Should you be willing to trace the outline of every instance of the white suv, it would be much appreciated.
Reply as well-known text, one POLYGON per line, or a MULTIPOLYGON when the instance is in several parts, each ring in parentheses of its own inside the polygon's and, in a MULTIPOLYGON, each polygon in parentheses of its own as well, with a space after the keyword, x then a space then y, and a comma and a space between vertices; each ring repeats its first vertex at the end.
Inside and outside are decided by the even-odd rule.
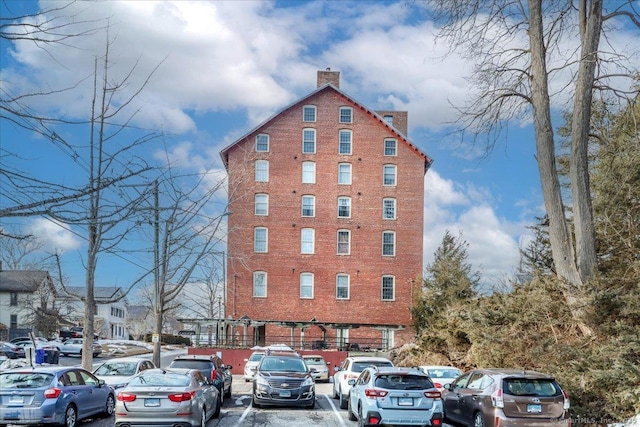
POLYGON ((387 367, 394 367, 393 363, 388 359, 381 357, 357 356, 353 356, 345 359, 334 375, 333 380, 333 399, 339 399, 341 409, 347 409, 348 401, 351 386, 347 381, 357 379, 362 371, 368 366, 387 367))
POLYGON ((265 354, 265 351, 254 351, 248 359, 245 359, 244 376, 245 382, 252 381, 257 371, 257 367, 265 354))

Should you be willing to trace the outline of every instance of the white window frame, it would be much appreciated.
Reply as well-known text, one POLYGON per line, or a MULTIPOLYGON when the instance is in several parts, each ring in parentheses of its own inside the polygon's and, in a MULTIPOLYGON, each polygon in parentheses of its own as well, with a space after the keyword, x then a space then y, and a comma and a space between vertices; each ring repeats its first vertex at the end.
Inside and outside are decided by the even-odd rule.
POLYGON ((339 123, 353 123, 353 108, 344 106, 339 108, 339 123), (345 113, 348 112, 348 114, 345 113), (344 112, 345 114, 342 113, 344 112))
POLYGON ((269 195, 264 193, 256 193, 254 196, 254 214, 257 216, 268 216, 269 210, 269 195))
POLYGON ((302 108, 302 121, 308 123, 312 123, 317 121, 317 107, 314 105, 304 105, 302 108), (307 117, 307 110, 312 111, 313 111, 313 119, 308 121, 307 117))
POLYGON ((270 146, 270 138, 268 134, 257 134, 255 138, 255 151, 258 152, 269 152, 270 146), (266 149, 260 149, 265 143, 266 145, 266 149), (261 141, 264 137, 265 140, 261 141))
POLYGON ((385 123, 391 127, 393 127, 393 119, 394 119, 393 115, 384 115, 383 119, 385 123))
POLYGON ((382 256, 391 257, 395 256, 396 252, 396 233, 390 230, 386 230, 382 232, 382 256))
POLYGON ((350 299, 350 277, 348 274, 340 273, 336 275, 336 299, 341 300, 346 300, 350 299), (346 290, 346 296, 340 296, 340 290, 346 290), (342 278, 347 283, 340 283, 342 278))
POLYGON ((340 218, 350 218, 351 216, 351 197, 345 196, 339 196, 337 200, 337 217, 340 218), (341 206, 345 206, 348 211, 348 215, 341 215, 341 206), (347 202, 343 204, 341 202, 347 202))
POLYGON ((381 279, 381 301, 395 301, 395 276, 391 275, 383 275, 381 279), (389 283, 384 282, 391 280, 391 297, 389 297, 389 283))
POLYGON ((304 272, 300 274, 300 299, 314 299, 314 273, 304 272))
POLYGON ((316 200, 315 196, 311 195, 302 195, 301 198, 301 216, 304 217, 315 217, 316 201, 316 200), (308 206, 311 206, 311 213, 305 211, 308 210, 308 206))
POLYGON ((269 160, 255 160, 255 182, 269 182, 269 160))
POLYGON ((301 254, 315 254, 315 230, 312 228, 301 228, 301 246, 300 250, 301 254))
POLYGON ((397 139, 387 138, 385 139, 384 140, 384 156, 397 156, 397 139), (389 143, 393 143, 392 146, 387 144, 389 143))
POLYGON ((312 161, 303 161, 302 164, 302 184, 316 184, 316 163, 312 161))
POLYGON ((305 154, 315 154, 316 152, 316 142, 317 134, 316 129, 312 128, 304 128, 302 131, 302 153, 305 154), (306 144, 310 143, 314 144, 313 145, 313 149, 309 152, 306 148, 306 144), (306 139, 308 135, 312 135, 313 136, 312 141, 306 139))
POLYGON ((338 163, 338 184, 343 185, 352 185, 352 165, 349 163, 338 163))
POLYGON ((350 255, 351 239, 351 234, 350 230, 342 229, 337 231, 337 241, 336 239, 337 246, 336 251, 337 255, 350 255), (346 236, 347 242, 341 241, 341 236, 346 236), (341 246, 346 246, 346 250, 341 248, 341 246))
POLYGON ((346 129, 340 129, 339 132, 339 155, 352 155, 353 137, 353 131, 346 129))
POLYGON ((396 220, 397 202, 395 198, 383 198, 383 204, 382 208, 383 214, 382 216, 384 220, 396 220))
POLYGON ((254 271, 253 274, 253 285, 252 296, 258 298, 267 298, 267 272, 261 271, 254 271), (259 282, 262 281, 262 283, 259 282))
POLYGON ((397 165, 393 164, 386 164, 384 165, 383 166, 383 185, 386 186, 397 186, 397 165), (392 182, 387 180, 388 177, 393 177, 392 182))
POLYGON ((268 253, 268 229, 265 227, 254 227, 254 253, 268 253))

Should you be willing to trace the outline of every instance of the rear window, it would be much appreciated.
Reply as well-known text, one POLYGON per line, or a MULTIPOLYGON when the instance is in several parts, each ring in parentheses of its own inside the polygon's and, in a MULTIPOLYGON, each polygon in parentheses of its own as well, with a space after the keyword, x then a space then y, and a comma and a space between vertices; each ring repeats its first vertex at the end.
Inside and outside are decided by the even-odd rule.
POLYGON ((364 361, 362 362, 354 362, 352 367, 352 371, 355 372, 362 372, 365 368, 369 366, 386 367, 393 367, 392 363, 391 362, 379 361, 364 361))
POLYGON ((516 396, 554 397, 561 394, 560 387, 553 380, 543 379, 513 378, 508 378, 503 380, 503 393, 516 396))
POLYGON ((202 371, 209 370, 213 369, 213 362, 209 361, 189 360, 174 360, 170 365, 171 368, 178 368, 197 369, 202 371))
POLYGON ((17 372, 13 372, 11 373, 4 373, 0 375, 0 389, 2 390, 10 388, 18 388, 25 389, 47 387, 50 385, 55 375, 49 373, 17 372))
POLYGON ((184 387, 190 385, 190 377, 186 375, 169 373, 153 373, 151 374, 144 374, 134 377, 129 383, 130 386, 148 387, 157 386, 165 386, 184 387))
POLYGON ((415 375, 409 374, 405 375, 393 374, 381 374, 376 377, 375 382, 376 387, 393 390, 421 390, 433 388, 435 387, 428 377, 424 375, 415 375))
POLYGON ((263 358, 264 354, 262 353, 254 353, 250 355, 249 361, 254 362, 258 362, 263 358))
POLYGON ((304 358, 307 364, 314 365, 324 365, 325 363, 323 358, 321 357, 306 357, 304 358))
POLYGON ((453 379, 458 377, 461 373, 459 370, 455 369, 429 369, 427 372, 430 377, 433 378, 442 378, 453 379))

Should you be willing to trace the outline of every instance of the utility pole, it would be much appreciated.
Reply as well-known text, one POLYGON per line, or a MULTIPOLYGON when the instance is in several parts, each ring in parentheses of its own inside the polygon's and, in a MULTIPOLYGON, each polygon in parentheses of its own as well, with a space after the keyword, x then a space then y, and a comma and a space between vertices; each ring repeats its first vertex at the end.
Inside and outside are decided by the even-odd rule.
POLYGON ((161 302, 162 296, 162 288, 160 284, 160 270, 159 229, 160 225, 159 222, 159 198, 158 181, 155 179, 153 188, 154 194, 154 283, 154 309, 156 318, 155 321, 155 336, 157 340, 154 339, 153 346, 153 360, 152 360, 156 367, 160 367, 161 360, 160 356, 162 331, 162 319, 163 315, 161 302))

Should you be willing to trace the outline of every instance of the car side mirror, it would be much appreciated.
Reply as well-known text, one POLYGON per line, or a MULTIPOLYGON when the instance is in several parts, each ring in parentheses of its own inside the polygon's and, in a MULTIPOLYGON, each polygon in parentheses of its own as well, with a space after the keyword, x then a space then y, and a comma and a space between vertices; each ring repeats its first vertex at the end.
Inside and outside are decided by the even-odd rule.
POLYGON ((105 385, 106 383, 107 382, 103 379, 98 379, 98 385, 101 386, 105 385))
POLYGON ((355 384, 356 380, 355 379, 351 379, 347 381, 348 384, 352 386, 355 384))
POLYGON ((340 371, 340 367, 336 366, 335 365, 334 370, 335 372, 339 372, 340 371))
POLYGON ((224 367, 228 370, 232 370, 233 366, 231 365, 227 365, 224 367))
POLYGON ((451 390, 452 386, 452 385, 448 383, 449 384, 445 384, 444 387, 444 389, 451 390))

